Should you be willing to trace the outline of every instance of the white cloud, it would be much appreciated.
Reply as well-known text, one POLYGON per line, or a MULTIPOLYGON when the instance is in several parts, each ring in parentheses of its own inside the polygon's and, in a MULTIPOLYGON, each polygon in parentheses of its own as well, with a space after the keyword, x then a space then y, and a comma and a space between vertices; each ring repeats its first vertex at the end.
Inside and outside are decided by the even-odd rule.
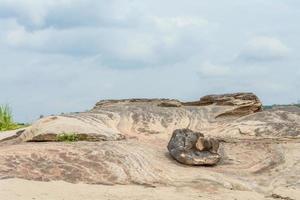
POLYGON ((230 75, 232 69, 229 67, 225 65, 217 65, 213 64, 210 62, 206 61, 201 65, 200 66, 197 71, 198 71, 200 76, 203 77, 208 77, 212 78, 217 77, 225 77, 229 75, 230 75))
POLYGON ((41 52, 53 54, 61 54, 77 56, 87 56, 100 55, 104 65, 118 68, 135 67, 151 67, 184 61, 195 54, 201 52, 204 41, 199 36, 203 30, 202 19, 188 17, 184 18, 164 18, 158 23, 158 17, 144 17, 145 23, 137 27, 103 27, 99 26, 91 27, 70 27, 66 29, 58 29, 51 27, 34 30, 28 30, 22 25, 18 24, 16 20, 5 20, 11 21, 11 25, 6 25, 2 32, 2 45, 25 51, 41 52), (161 26, 160 22, 172 24, 171 25, 161 26), (168 27, 168 30, 162 29, 168 27), (183 30, 182 26, 186 27, 183 30))
POLYGON ((132 23, 134 20, 138 18, 132 10, 132 1, 128 0, 112 0, 108 1, 104 0, 47 0, 40 1, 32 0, 0 0, 0 18, 14 18, 23 26, 27 29, 32 30, 41 29, 51 27, 60 28, 64 29, 65 28, 83 26, 126 26, 132 23))
POLYGON ((174 29, 182 28, 195 27, 204 27, 208 25, 209 23, 206 19, 198 17, 185 16, 171 17, 161 17, 153 16, 155 17, 151 17, 151 19, 159 29, 169 31, 174 31, 174 29))
POLYGON ((256 61, 275 60, 283 58, 287 56, 289 52, 289 48, 278 39, 273 37, 259 36, 250 40, 247 44, 245 48, 244 48, 239 56, 243 59, 248 60, 246 61, 252 60, 256 61))
POLYGON ((163 0, 45 0, 41 1, 31 0, 0 0, 0 92, 0 103, 10 103, 15 111, 18 120, 28 121, 42 114, 47 114, 88 109, 99 99, 106 98, 154 97, 167 97, 191 100, 210 93, 219 93, 245 91, 255 92, 267 103, 289 103, 300 98, 296 92, 299 87, 299 69, 300 59, 297 53, 300 49, 299 41, 300 28, 296 25, 300 16, 299 10, 300 4, 293 1, 254 0, 250 1, 203 1, 193 0, 185 1, 163 0))
POLYGON ((0 3, 1 4, 0 9, 0 17, 9 18, 14 18, 19 22, 25 25, 31 26, 35 26, 39 27, 44 25, 44 20, 47 14, 48 10, 48 8, 60 2, 61 1, 53 1, 49 0, 43 1, 28 0, 24 1, 20 0, 1 0, 0 3))

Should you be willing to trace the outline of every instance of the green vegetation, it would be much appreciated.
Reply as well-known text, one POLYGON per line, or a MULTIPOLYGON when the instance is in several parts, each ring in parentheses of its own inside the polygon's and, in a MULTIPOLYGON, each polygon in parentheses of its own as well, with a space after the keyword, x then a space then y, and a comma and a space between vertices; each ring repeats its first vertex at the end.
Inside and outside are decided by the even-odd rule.
POLYGON ((282 107, 295 106, 300 108, 300 104, 285 104, 283 105, 279 104, 276 104, 272 105, 265 105, 262 107, 266 110, 278 107, 282 107))
POLYGON ((273 107, 273 105, 264 105, 263 108, 265 110, 272 109, 273 107))
POLYGON ((60 133, 62 134, 58 134, 56 137, 57 141, 62 142, 75 142, 80 140, 80 136, 78 134, 74 133, 60 133))
POLYGON ((12 113, 10 107, 7 105, 3 106, 0 106, 0 131, 5 131, 18 129, 19 128, 24 127, 24 125, 21 125, 14 122, 13 119, 12 113))

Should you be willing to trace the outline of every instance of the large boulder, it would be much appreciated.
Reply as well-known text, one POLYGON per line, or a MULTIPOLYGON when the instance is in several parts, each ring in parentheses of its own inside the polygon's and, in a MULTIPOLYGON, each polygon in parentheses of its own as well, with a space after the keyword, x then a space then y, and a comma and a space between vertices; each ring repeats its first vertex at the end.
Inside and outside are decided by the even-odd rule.
POLYGON ((212 138, 205 138, 203 134, 199 132, 194 132, 188 129, 176 129, 173 133, 168 145, 168 149, 172 157, 181 163, 189 165, 215 165, 221 158, 219 154, 218 155, 219 141, 212 138))

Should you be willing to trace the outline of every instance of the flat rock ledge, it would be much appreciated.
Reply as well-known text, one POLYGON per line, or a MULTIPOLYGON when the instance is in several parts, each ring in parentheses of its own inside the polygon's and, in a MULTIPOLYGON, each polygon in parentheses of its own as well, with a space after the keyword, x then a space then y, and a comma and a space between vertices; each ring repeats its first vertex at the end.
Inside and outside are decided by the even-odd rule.
POLYGON ((218 139, 210 138, 206 138, 203 134, 199 132, 195 132, 189 129, 178 129, 173 132, 171 139, 168 144, 168 149, 170 154, 174 159, 183 164, 190 165, 206 165, 210 166, 218 163, 221 157, 218 153, 219 143, 218 139))

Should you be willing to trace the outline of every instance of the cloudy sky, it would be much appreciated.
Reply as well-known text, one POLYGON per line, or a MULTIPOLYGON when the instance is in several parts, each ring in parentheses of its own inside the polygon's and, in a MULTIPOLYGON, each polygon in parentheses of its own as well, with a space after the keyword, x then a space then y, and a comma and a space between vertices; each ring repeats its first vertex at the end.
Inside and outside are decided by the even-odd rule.
POLYGON ((4 0, 0 0, 0 104, 10 104, 17 121, 29 122, 43 115, 74 111, 81 111, 91 108, 99 99, 107 99, 141 97, 156 97, 177 98, 183 100, 194 100, 206 94, 235 92, 239 91, 254 92, 267 104, 296 102, 300 97, 300 28, 299 24, 300 14, 300 0, 294 0, 169 0, 4 0))

